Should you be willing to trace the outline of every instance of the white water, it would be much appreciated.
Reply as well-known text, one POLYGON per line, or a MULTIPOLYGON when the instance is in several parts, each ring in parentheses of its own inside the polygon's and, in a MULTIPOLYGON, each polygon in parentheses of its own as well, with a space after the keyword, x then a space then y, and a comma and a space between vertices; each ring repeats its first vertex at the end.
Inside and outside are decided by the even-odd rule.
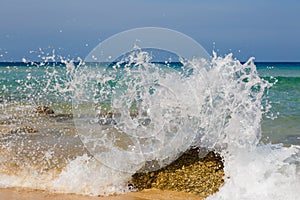
POLYGON ((199 85, 195 91, 193 82, 196 81, 193 76, 185 76, 182 71, 173 69, 166 66, 160 66, 155 64, 149 63, 149 55, 144 52, 130 54, 131 61, 127 66, 123 67, 116 65, 114 69, 84 68, 76 73, 74 81, 77 86, 74 90, 74 118, 75 124, 83 142, 93 156, 102 163, 107 166, 117 170, 133 173, 142 168, 145 162, 155 160, 159 165, 147 170, 155 170, 168 164, 177 158, 180 154, 188 149, 196 136, 201 122, 201 107, 195 106, 204 104, 204 96, 198 96, 197 93, 204 93, 207 88, 205 84, 199 85), (107 114, 99 118, 98 114, 103 112, 111 113, 112 117, 108 117, 107 114), (111 106, 110 109, 100 104, 103 102, 109 102, 111 106), (88 101, 93 103, 87 108, 86 104, 88 101), (136 116, 131 115, 133 109, 136 116), (115 85, 111 86, 112 81, 115 85), (85 84, 76 84, 85 82, 85 84))
POLYGON ((292 146, 288 148, 277 145, 267 144, 269 145, 258 145, 254 150, 244 149, 238 149, 225 159, 225 173, 228 178, 223 186, 218 193, 207 199, 223 199, 241 199, 245 200, 258 199, 258 200, 273 199, 279 200, 283 199, 294 200, 299 199, 300 177, 299 159, 300 159, 299 147, 292 146))
MULTIPOLYGON (((233 97, 230 101, 230 94, 226 97, 220 106, 219 110, 225 110, 229 108, 232 117, 224 128, 224 137, 217 137, 221 146, 226 144, 226 148, 221 151, 224 158, 225 183, 218 193, 206 199, 227 199, 265 199, 274 199, 278 200, 283 199, 295 200, 300 198, 300 146, 283 147, 281 144, 264 144, 260 141, 261 137, 260 122, 262 115, 261 98, 262 92, 252 93, 249 88, 259 86, 266 89, 270 86, 258 77, 254 64, 251 60, 241 66, 238 61, 234 61, 229 57, 212 60, 217 63, 215 70, 225 71, 229 69, 230 73, 221 73, 225 79, 221 79, 224 84, 221 91, 228 94, 232 93, 233 97), (239 79, 232 78, 236 71, 237 73, 248 71, 248 75, 239 79), (244 83, 239 81, 248 76, 249 83, 244 83), (251 68, 250 72, 247 68, 251 68)), ((217 130, 211 130, 210 135, 215 136, 217 130)), ((214 117, 213 120, 223 120, 214 117)), ((215 110, 218 114, 221 112, 215 110)), ((209 136, 208 140, 213 137, 209 136)))
MULTIPOLYGON (((185 61, 184 65, 188 69, 193 69, 193 73, 185 77, 177 74, 173 71, 167 72, 161 72, 151 64, 147 63, 147 59, 141 59, 139 64, 145 67, 137 77, 142 77, 141 85, 153 84, 156 79, 165 86, 155 88, 162 92, 154 95, 165 103, 158 106, 156 101, 148 94, 144 94, 143 101, 150 100, 141 107, 144 111, 149 112, 150 118, 159 124, 161 119, 165 122, 159 127, 146 127, 139 132, 130 132, 135 127, 141 127, 129 115, 128 110, 131 104, 123 104, 124 100, 128 100, 126 94, 136 94, 134 90, 124 94, 117 93, 117 97, 114 102, 115 110, 121 113, 121 118, 116 117, 117 122, 125 120, 126 124, 116 129, 131 133, 128 137, 142 138, 141 133, 154 138, 167 133, 165 127, 175 130, 179 133, 171 136, 175 138, 170 146, 164 146, 168 142, 158 137, 162 142, 157 145, 164 150, 151 149, 152 143, 143 150, 134 151, 134 158, 124 161, 123 155, 128 156, 129 150, 125 148, 125 154, 119 149, 112 159, 104 159, 103 163, 86 155, 80 156, 70 162, 59 174, 43 173, 33 169, 24 171, 16 175, 1 174, 0 183, 1 187, 26 187, 49 190, 56 192, 73 193, 95 195, 104 195, 127 192, 127 183, 130 179, 131 174, 149 160, 154 159, 161 160, 161 166, 167 164, 176 158, 179 154, 191 145, 203 147, 219 152, 224 157, 225 183, 218 193, 207 199, 271 199, 283 199, 292 200, 299 199, 300 189, 300 146, 283 147, 279 145, 265 144, 260 142, 261 135, 260 122, 263 114, 261 102, 263 93, 270 85, 259 78, 252 59, 243 65, 237 60, 233 59, 231 54, 225 58, 214 56, 210 64, 200 60, 185 61), (164 113, 157 109, 167 109, 164 113), (175 112, 174 108, 178 108, 179 112, 175 112), (120 164, 120 166, 111 167, 116 164, 120 164), (165 160, 169 156, 172 160, 165 160), (177 148, 174 152, 173 148, 177 148)), ((87 78, 86 74, 78 73, 76 78, 70 81, 67 89, 57 85, 58 90, 75 91, 81 95, 78 85, 74 86, 87 78)), ((90 123, 92 128, 83 130, 89 130, 89 136, 97 136, 95 130, 105 131, 101 126, 90 123)), ((96 157, 99 152, 91 148, 88 148, 97 159, 101 161, 102 156, 96 157)), ((99 138, 95 137, 91 145, 99 145, 99 138)), ((108 77, 98 75, 99 80, 106 82, 108 77)), ((76 125, 79 130, 83 128, 79 120, 76 125)), ((93 117, 89 116, 93 120, 96 110, 91 108, 93 117)), ((86 96, 95 94, 97 88, 86 96)), ((5 162, 7 158, 0 158, 0 162, 5 162)), ((115 144, 105 143, 106 147, 115 144)), ((134 69, 129 75, 135 74, 134 69)), ((132 99, 128 99, 132 104, 132 99)))

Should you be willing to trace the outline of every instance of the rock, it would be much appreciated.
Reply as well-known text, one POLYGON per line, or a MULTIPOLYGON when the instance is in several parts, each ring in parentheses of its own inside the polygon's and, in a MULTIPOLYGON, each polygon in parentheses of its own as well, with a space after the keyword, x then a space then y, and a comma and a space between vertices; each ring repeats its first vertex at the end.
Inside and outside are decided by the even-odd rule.
POLYGON ((21 133, 34 133, 39 132, 34 128, 29 126, 25 126, 23 127, 18 127, 14 129, 10 130, 11 135, 12 134, 21 133))
POLYGON ((54 114, 54 112, 50 107, 46 106, 38 106, 36 110, 36 113, 50 115, 50 114, 54 114))
POLYGON ((190 193, 195 194, 202 197, 206 197, 218 191, 220 186, 222 186, 224 182, 224 174, 222 158, 218 155, 213 152, 208 153, 205 157, 199 159, 199 149, 195 148, 191 149, 185 153, 175 161, 169 165, 163 168, 156 171, 150 172, 137 173, 132 176, 132 184, 139 190, 154 188, 164 190, 169 190, 186 192, 190 193))
POLYGON ((73 119, 73 114, 51 114, 51 116, 49 116, 53 118, 57 121, 64 121, 73 119))
MULTIPOLYGON (((98 114, 97 115, 99 124, 102 125, 116 125, 117 123, 116 119, 120 118, 121 117, 121 113, 116 113, 111 111, 105 112, 107 111, 102 111, 98 114)), ((141 116, 139 116, 139 114, 136 110, 132 110, 131 109, 130 114, 131 119, 138 118, 138 122, 140 126, 147 126, 151 123, 151 119, 148 117, 146 112, 143 112, 141 116)))
POLYGON ((101 126, 104 125, 116 125, 116 120, 115 122, 114 117, 115 113, 111 112, 106 112, 108 113, 102 113, 98 114, 98 121, 101 126))
POLYGON ((50 114, 54 114, 54 112, 50 107, 44 106, 38 106, 36 110, 36 113, 43 114, 48 114, 46 115, 50 114))

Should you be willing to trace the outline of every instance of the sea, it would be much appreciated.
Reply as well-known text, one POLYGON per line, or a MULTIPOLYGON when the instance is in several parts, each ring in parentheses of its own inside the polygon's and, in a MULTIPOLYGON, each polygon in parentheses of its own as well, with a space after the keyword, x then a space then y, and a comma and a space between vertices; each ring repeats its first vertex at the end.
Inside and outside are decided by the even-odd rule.
POLYGON ((225 183, 216 194, 211 195, 207 199, 234 199, 295 200, 300 198, 300 62, 257 62, 252 58, 243 63, 231 55, 223 56, 214 55, 211 61, 192 60, 181 63, 167 63, 133 62, 115 66, 100 64, 68 61, 56 62, 0 62, 0 188, 17 187, 39 189, 60 193, 72 193, 97 196, 128 192, 127 184, 132 174, 139 170, 146 161, 156 160, 158 164, 149 171, 168 165, 184 151, 195 146, 219 153, 224 158, 225 183))

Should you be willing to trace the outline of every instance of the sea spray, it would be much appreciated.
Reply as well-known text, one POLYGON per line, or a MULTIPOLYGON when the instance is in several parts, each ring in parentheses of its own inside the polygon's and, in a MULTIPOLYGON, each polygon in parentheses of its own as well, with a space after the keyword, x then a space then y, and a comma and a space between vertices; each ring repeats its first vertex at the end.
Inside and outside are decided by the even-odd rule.
MULTIPOLYGON (((201 104, 202 97, 198 97, 190 81, 190 76, 187 77, 180 71, 164 65, 149 63, 149 55, 145 52, 141 52, 130 54, 130 62, 124 66, 118 63, 110 69, 106 69, 99 72, 99 68, 94 68, 86 67, 76 75, 75 82, 83 82, 86 84, 74 84, 78 86, 75 90, 73 104, 74 121, 83 142, 92 155, 104 164, 117 170, 135 172, 141 168, 145 163, 155 160, 156 164, 154 168, 149 170, 155 170, 164 166, 170 163, 191 146, 198 128, 199 116, 200 110, 193 105, 201 104), (102 104, 106 101, 106 105, 102 104)), ((199 87, 198 92, 203 93, 205 87, 199 87)))
MULTIPOLYGON (((252 59, 242 65, 237 60, 233 60, 230 55, 224 58, 214 58, 212 62, 216 62, 215 65, 216 69, 223 64, 222 68, 223 72, 221 76, 225 77, 226 84, 222 87, 224 93, 231 94, 225 97, 223 103, 215 108, 228 109, 231 114, 229 120, 223 125, 219 125, 223 131, 224 137, 218 143, 227 146, 221 152, 224 159, 225 183, 218 193, 207 199, 297 199, 300 186, 300 169, 299 165, 300 151, 300 146, 285 147, 279 144, 264 144, 261 140, 261 119, 263 114, 269 115, 270 104, 261 105, 263 93, 272 85, 258 77, 256 69, 252 59)), ((213 119, 224 121, 226 117, 214 117, 213 119)), ((220 95, 223 91, 217 91, 214 95, 220 95)), ((216 127, 214 135, 218 132, 218 127, 216 127)), ((219 123, 211 123, 216 126, 219 123)), ((223 112, 217 111, 218 115, 223 112)), ((209 137, 209 141, 213 137, 209 137)))
POLYGON ((54 189, 55 192, 69 193, 73 193, 91 195, 95 196, 100 195, 120 194, 127 192, 129 192, 128 185, 128 180, 130 180, 131 174, 114 170, 114 169, 106 166, 102 164, 95 159, 85 154, 85 155, 77 157, 77 158, 69 163, 59 175, 58 177, 53 180, 50 188, 54 189))
MULTIPOLYGON (((202 104, 195 100, 193 107, 198 107, 197 131, 194 132, 195 138, 191 145, 203 147, 220 152, 224 157, 226 182, 218 194, 209 198, 224 199, 253 199, 251 198, 280 199, 283 195, 287 199, 296 199, 297 191, 299 184, 299 146, 285 147, 260 143, 260 122, 262 114, 260 101, 264 88, 270 87, 268 83, 259 78, 252 60, 242 65, 239 61, 234 59, 230 55, 224 58, 215 56, 210 64, 200 68, 201 61, 193 60, 183 64, 193 67, 193 74, 187 78, 196 90, 195 94, 204 96, 202 104)), ((54 173, 50 171, 41 171, 33 167, 26 171, 19 171, 17 176, 2 174, 1 183, 3 187, 13 186, 39 188, 59 192, 70 192, 95 195, 100 195, 123 192, 127 191, 127 182, 130 178, 130 174, 114 171, 109 176, 111 181, 108 185, 107 179, 101 175, 105 167, 88 155, 80 155, 67 162, 66 167, 54 173), (67 188, 65 182, 71 183, 67 188)), ((3 110, 7 114, 19 111, 26 114, 18 117, 26 119, 27 115, 33 107, 10 107, 7 103, 3 110)), ((50 74, 57 77, 54 80, 65 84, 55 88, 65 92, 70 92, 71 88, 61 90, 66 84, 73 85, 68 81, 63 82, 55 72, 50 74)), ((77 69, 71 65, 70 72, 77 69)), ((34 72, 32 76, 30 80, 34 79, 34 72)), ((56 91, 52 87, 49 91, 56 91)), ((47 153, 42 150, 38 153, 47 153)), ((50 159, 49 156, 43 159, 50 159)), ((6 162, 7 158, 1 161, 6 162)))
POLYGON ((256 148, 251 150, 247 149, 241 149, 237 148, 233 154, 224 157, 225 166, 224 168, 226 177, 224 186, 220 188, 220 191, 214 195, 208 198, 209 199, 263 199, 284 199, 295 200, 299 198, 300 175, 299 160, 300 150, 299 146, 284 147, 280 145, 264 144, 260 144, 256 148))
MULTIPOLYGON (((265 144, 261 141, 261 121, 263 115, 269 115, 270 105, 261 103, 271 84, 259 77, 252 57, 245 65, 233 58, 232 53, 225 57, 218 56, 214 53, 212 60, 198 58, 180 59, 180 67, 175 67, 170 63, 152 63, 150 53, 136 47, 127 60, 121 60, 113 65, 97 65, 79 60, 79 66, 65 60, 66 67, 49 66, 44 64, 23 68, 18 66, 1 69, 6 78, 1 83, 3 89, 1 93, 1 155, 0 159, 1 187, 24 187, 47 190, 55 192, 100 195, 128 192, 127 184, 132 174, 147 165, 149 171, 157 169, 170 163, 190 147, 201 147, 221 154, 224 160, 225 183, 219 192, 208 199, 298 199, 300 185, 299 164, 300 157, 299 146, 285 147, 281 145, 265 144), (45 105, 54 108, 55 114, 49 115, 37 113, 36 107, 45 105)), ((48 59, 56 58, 51 55, 48 59)))

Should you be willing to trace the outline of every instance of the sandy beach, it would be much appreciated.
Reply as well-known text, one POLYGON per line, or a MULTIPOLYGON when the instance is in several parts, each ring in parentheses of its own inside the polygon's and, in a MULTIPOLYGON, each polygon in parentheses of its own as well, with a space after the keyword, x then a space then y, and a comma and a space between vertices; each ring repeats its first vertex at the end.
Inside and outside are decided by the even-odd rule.
POLYGON ((132 192, 125 194, 111 196, 103 197, 99 197, 87 196, 71 194, 60 194, 50 193, 45 191, 39 190, 34 190, 19 188, 8 188, 4 189, 0 189, 0 200, 167 200, 171 199, 176 200, 182 199, 189 200, 202 200, 202 197, 191 194, 182 192, 170 191, 164 191, 156 189, 148 189, 138 192, 132 192))

